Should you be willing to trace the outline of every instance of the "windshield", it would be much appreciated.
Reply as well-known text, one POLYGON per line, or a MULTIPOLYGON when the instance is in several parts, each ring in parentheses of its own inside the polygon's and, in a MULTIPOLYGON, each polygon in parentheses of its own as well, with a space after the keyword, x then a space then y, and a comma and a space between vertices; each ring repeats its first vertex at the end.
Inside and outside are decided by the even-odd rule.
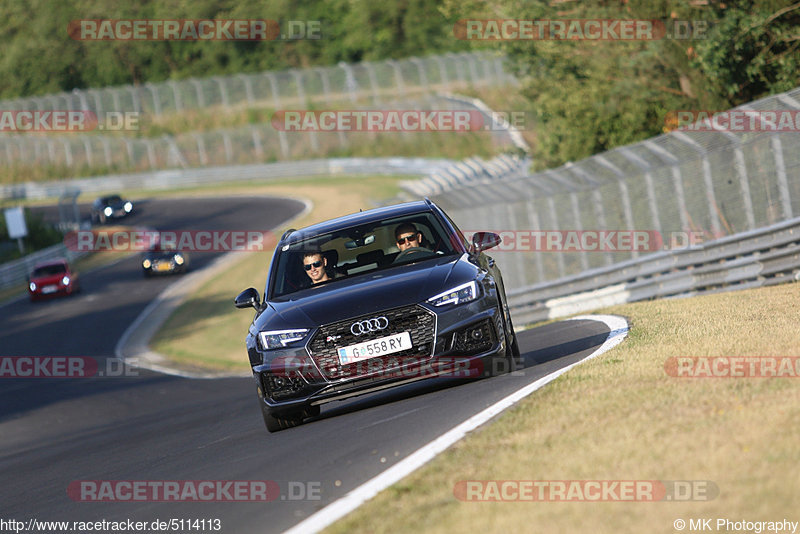
POLYGON ((348 228, 321 235, 283 247, 279 252, 274 271, 270 277, 270 298, 277 298, 314 285, 333 283, 339 280, 401 265, 423 261, 457 253, 450 238, 433 214, 426 212, 348 228), (398 244, 398 236, 403 240, 398 244))
POLYGON ((39 267, 35 269, 32 273, 31 277, 34 278, 44 277, 56 275, 66 272, 66 267, 62 264, 53 264, 39 267))

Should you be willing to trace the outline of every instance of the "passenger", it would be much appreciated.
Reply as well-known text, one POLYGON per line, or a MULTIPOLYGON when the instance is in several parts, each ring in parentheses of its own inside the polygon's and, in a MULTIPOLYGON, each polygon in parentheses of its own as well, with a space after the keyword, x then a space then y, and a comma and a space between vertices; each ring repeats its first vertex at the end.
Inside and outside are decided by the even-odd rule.
POLYGON ((416 228, 412 223, 402 223, 395 229, 395 235, 398 248, 402 252, 410 248, 421 247, 422 234, 416 228))

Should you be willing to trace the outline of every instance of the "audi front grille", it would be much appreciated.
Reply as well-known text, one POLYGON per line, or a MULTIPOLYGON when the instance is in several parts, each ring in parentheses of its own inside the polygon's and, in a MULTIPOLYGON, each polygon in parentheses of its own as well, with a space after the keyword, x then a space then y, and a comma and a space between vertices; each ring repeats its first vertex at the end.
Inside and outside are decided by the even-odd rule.
POLYGON ((357 317, 322 326, 314 336, 309 344, 310 355, 321 370, 325 378, 331 380, 356 377, 376 371, 388 371, 400 364, 410 363, 430 358, 434 347, 435 325, 435 314, 418 305, 411 305, 357 317), (413 348, 386 355, 343 365, 339 364, 338 348, 377 339, 402 332, 409 332, 413 348), (385 317, 389 325, 382 329, 377 328, 359 335, 352 334, 351 327, 354 323, 385 317))

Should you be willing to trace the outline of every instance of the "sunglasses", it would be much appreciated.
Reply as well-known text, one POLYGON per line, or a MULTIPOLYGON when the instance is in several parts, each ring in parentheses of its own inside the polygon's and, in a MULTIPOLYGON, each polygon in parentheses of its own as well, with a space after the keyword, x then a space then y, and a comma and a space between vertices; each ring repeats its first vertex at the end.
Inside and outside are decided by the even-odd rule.
POLYGON ((309 264, 304 264, 305 271, 309 271, 313 268, 318 268, 322 266, 323 262, 322 260, 319 260, 309 264))
POLYGON ((417 242, 418 240, 418 236, 417 234, 413 234, 413 235, 401 237, 397 238, 397 242, 400 246, 404 244, 408 241, 409 242, 417 242))

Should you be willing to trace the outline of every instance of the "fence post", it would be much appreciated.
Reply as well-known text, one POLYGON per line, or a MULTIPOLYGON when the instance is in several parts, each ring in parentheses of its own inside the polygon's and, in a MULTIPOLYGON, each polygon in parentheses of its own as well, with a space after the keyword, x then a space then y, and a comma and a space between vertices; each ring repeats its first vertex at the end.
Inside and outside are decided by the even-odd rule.
POLYGON ((230 103, 229 101, 227 87, 224 80, 218 76, 213 78, 217 83, 219 88, 222 101, 222 105, 226 108, 230 108, 230 103))
POLYGON ((95 105, 95 112, 98 116, 98 117, 104 113, 104 110, 102 105, 102 101, 99 94, 99 91, 95 90, 90 90, 90 92, 93 97, 95 105))
POLYGON ((192 78, 189 80, 191 84, 192 83, 195 89, 197 101, 198 103, 198 107, 202 108, 206 106, 201 84, 197 79, 192 78))
MULTIPOLYGON (((532 231, 541 231, 541 225, 533 197, 532 197, 527 202, 528 206, 526 211, 527 213, 529 223, 532 231)), ((533 256, 536 266, 536 272, 537 278, 536 282, 541 282, 545 280, 544 266, 542 259, 542 252, 538 250, 534 250, 533 256)))
POLYGON ((71 146, 68 141, 65 139, 61 142, 63 142, 65 154, 66 161, 66 165, 70 167, 73 166, 73 158, 71 146))
POLYGON ((232 148, 230 138, 228 132, 222 131, 223 144, 225 153, 226 163, 230 163, 233 159, 232 148))
POLYGON ((378 105, 381 101, 378 83, 373 64, 369 62, 365 62, 364 66, 367 72, 370 83, 372 93, 373 103, 374 105, 378 105))
POLYGON ((149 164, 151 169, 155 169, 157 166, 157 162, 154 149, 152 140, 146 138, 144 141, 149 164))
POLYGON ((260 133, 254 125, 251 129, 251 133, 256 157, 258 161, 263 161, 263 148, 260 133))
POLYGON ((703 179, 706 192, 711 228, 713 236, 717 237, 721 235, 721 222, 719 217, 718 208, 713 187, 713 178, 710 164, 707 153, 704 147, 699 144, 684 133, 679 131, 674 131, 672 134, 673 138, 681 141, 695 149, 702 158, 703 179))
POLYGON ((410 57, 409 61, 416 65, 420 78, 420 83, 427 92, 429 84, 423 63, 420 58, 414 57, 410 57))
POLYGON ((357 101, 357 97, 356 92, 358 90, 358 86, 356 81, 352 72, 352 67, 348 64, 344 62, 339 62, 338 66, 344 71, 345 75, 345 87, 348 93, 349 93, 350 101, 354 103, 357 101))
POLYGON ((778 134, 773 134, 770 139, 771 147, 772 147, 775 164, 777 184, 782 208, 782 213, 784 220, 792 219, 793 214, 785 164, 783 156, 782 146, 782 142, 778 134))
POLYGON ((133 107, 134 107, 134 111, 138 113, 142 111, 140 102, 138 92, 135 87, 129 85, 129 90, 131 94, 133 107))
POLYGON ((154 113, 156 115, 160 115, 162 114, 160 101, 157 87, 153 83, 147 82, 144 86, 151 92, 153 101, 154 113))
POLYGON ((192 134, 196 141, 199 158, 200 164, 204 166, 208 165, 209 161, 207 152, 205 148, 204 140, 201 134, 192 133, 192 134))
MULTIPOLYGON (((548 207, 550 214, 551 223, 550 228, 556 230, 560 228, 559 226, 557 214, 553 197, 549 196, 547 199, 548 207)), ((555 251, 558 270, 558 278, 564 277, 566 274, 563 253, 560 251, 555 251)))
POLYGON ((89 141, 87 138, 83 138, 83 144, 88 167, 93 167, 93 162, 91 149, 89 141))
POLYGON ((109 142, 108 137, 102 136, 101 138, 106 166, 111 167, 112 165, 112 161, 109 142))
POLYGON ((399 92, 402 96, 406 96, 406 90, 403 76, 399 66, 398 62, 394 60, 389 60, 385 62, 390 65, 393 69, 395 77, 395 83, 397 88, 399 92))
POLYGON ((244 74, 237 75, 243 82, 245 88, 245 92, 248 105, 251 108, 254 104, 254 100, 255 100, 250 77, 251 76, 244 74))
POLYGON ((330 86, 328 74, 326 68, 315 68, 314 70, 317 72, 321 80, 324 98, 327 105, 331 105, 330 90, 330 86))
POLYGON ((178 89, 178 84, 174 81, 170 81, 169 84, 172 90, 176 108, 177 111, 183 111, 183 105, 181 93, 178 89))
POLYGON ((434 59, 438 66, 439 71, 440 75, 440 84, 445 88, 449 89, 449 79, 447 73, 446 66, 440 56, 434 56, 433 60, 434 59))

